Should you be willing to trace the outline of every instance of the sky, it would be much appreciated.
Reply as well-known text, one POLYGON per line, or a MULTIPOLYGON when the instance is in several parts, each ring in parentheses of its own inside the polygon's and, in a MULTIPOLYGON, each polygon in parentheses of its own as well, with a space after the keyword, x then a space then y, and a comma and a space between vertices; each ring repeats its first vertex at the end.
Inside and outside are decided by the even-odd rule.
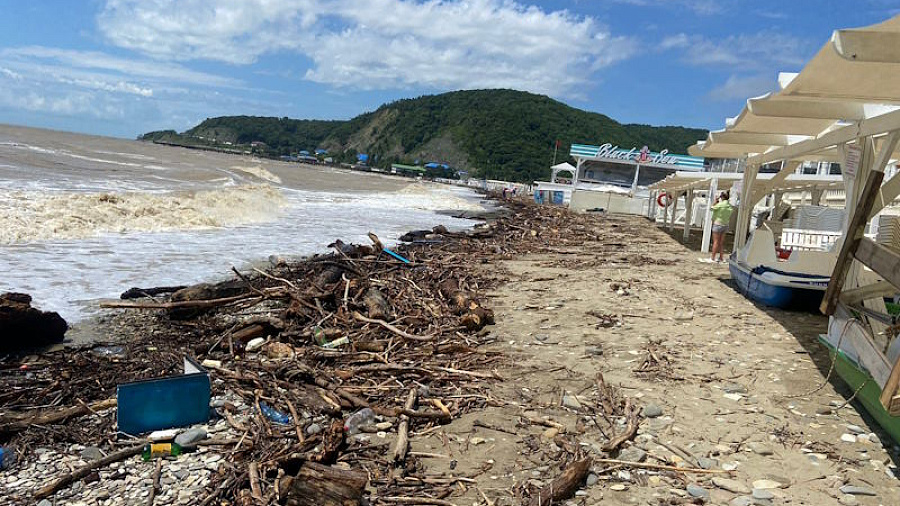
POLYGON ((836 30, 873 24, 900 14, 900 0, 181 0, 0 0, 0 122, 127 138, 160 128, 184 131, 208 117, 228 115, 276 116, 303 119, 348 119, 394 100, 463 89, 509 88, 543 94, 580 109, 602 113, 622 122, 721 129, 727 116, 736 116, 748 98, 774 89, 778 71, 799 71, 836 30))

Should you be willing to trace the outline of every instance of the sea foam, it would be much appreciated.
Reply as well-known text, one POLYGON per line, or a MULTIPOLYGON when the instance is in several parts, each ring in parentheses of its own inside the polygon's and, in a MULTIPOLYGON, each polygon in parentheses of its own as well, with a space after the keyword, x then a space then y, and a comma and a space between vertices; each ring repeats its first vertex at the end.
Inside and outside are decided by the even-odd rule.
POLYGON ((27 243, 48 240, 84 238, 107 233, 152 232, 175 230, 194 230, 265 222, 276 218, 287 203, 280 189, 266 185, 244 185, 214 190, 160 193, 130 192, 114 192, 92 193, 17 191, 0 190, 0 244, 27 243))

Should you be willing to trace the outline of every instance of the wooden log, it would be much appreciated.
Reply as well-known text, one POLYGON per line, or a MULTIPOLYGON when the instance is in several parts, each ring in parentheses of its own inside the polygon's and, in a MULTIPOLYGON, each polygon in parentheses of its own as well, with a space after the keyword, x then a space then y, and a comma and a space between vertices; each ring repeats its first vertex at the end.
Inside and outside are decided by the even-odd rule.
POLYGON ((31 296, 21 293, 5 293, 0 296, 0 354, 61 343, 68 328, 68 324, 57 312, 45 312, 31 307, 31 296))
POLYGON ((613 459, 609 459, 599 458, 594 461, 599 464, 609 464, 619 466, 623 466, 643 469, 671 471, 684 473, 705 474, 730 474, 736 471, 732 471, 711 469, 691 468, 673 466, 648 463, 644 462, 636 462, 613 459))
POLYGON ((352 506, 360 504, 368 478, 366 473, 358 471, 350 471, 338 469, 313 462, 304 462, 296 476, 283 478, 279 483, 280 495, 285 506, 352 506))
POLYGON ((58 423, 73 417, 84 415, 116 406, 117 402, 116 398, 112 398, 93 403, 89 405, 84 404, 55 410, 41 410, 23 413, 10 413, 0 416, 0 433, 18 432, 27 428, 32 425, 44 425, 58 423))
POLYGON ((549 484, 544 486, 541 490, 528 504, 530 506, 545 506, 570 498, 585 479, 590 469, 592 462, 592 458, 586 458, 573 463, 559 476, 549 484))
POLYGON ((368 317, 372 319, 380 319, 384 320, 388 319, 391 313, 390 306, 387 299, 381 291, 376 288, 369 288, 363 298, 363 303, 366 304, 368 317))
POLYGON ((477 331, 481 329, 485 326, 494 323, 494 315, 492 310, 473 304, 474 306, 465 314, 461 317, 460 322, 461 324, 471 331, 477 331))
POLYGON ((485 325, 494 324, 494 315, 492 310, 483 307, 468 293, 460 289, 457 279, 449 278, 439 284, 439 292, 449 301, 454 313, 461 316, 460 323, 469 330, 474 331, 481 330, 485 325))
POLYGON ((255 338, 264 336, 268 332, 268 328, 266 326, 259 324, 252 324, 241 328, 232 333, 231 338, 236 341, 247 342, 255 338))
POLYGON ((450 501, 435 498, 423 497, 397 496, 388 496, 386 497, 378 497, 382 501, 397 504, 428 506, 457 506, 457 504, 450 501))
POLYGON ((384 248, 383 244, 377 236, 373 232, 368 232, 368 238, 372 241, 373 245, 374 253, 376 254, 380 254, 384 248))
POLYGON ((317 275, 313 282, 314 285, 321 290, 325 290, 326 287, 340 281, 344 270, 340 267, 335 265, 329 265, 317 275))
MULTIPOLYGON (((123 301, 119 302, 115 301, 107 301, 99 303, 101 308, 142 309, 163 309, 168 310, 187 309, 191 310, 200 309, 208 309, 232 303, 257 297, 261 300, 263 298, 253 293, 246 293, 237 296, 218 299, 179 301, 180 302, 159 302, 123 301)), ((276 291, 269 291, 267 295, 272 296, 279 296, 280 289, 276 291)))
POLYGON ((108 466, 110 463, 121 461, 141 453, 145 444, 142 444, 123 449, 91 462, 72 472, 68 473, 36 490, 32 496, 36 499, 42 499, 48 497, 56 492, 72 483, 85 477, 95 469, 108 466))
MULTIPOLYGON (((393 455, 393 461, 398 464, 404 462, 409 448, 409 440, 408 436, 409 426, 409 416, 405 415, 400 415, 400 421, 398 429, 398 435, 393 455)), ((414 410, 417 399, 417 392, 416 388, 411 388, 404 406, 406 410, 414 410)))
MULTIPOLYGON (((230 280, 215 284, 202 283, 179 290, 173 293, 171 299, 172 303, 185 302, 204 301, 251 295, 246 282, 242 280, 230 280)), ((201 314, 213 306, 176 307, 168 309, 169 317, 177 320, 193 318, 201 314)))
POLYGON ((439 284, 439 290, 444 297, 448 300, 456 313, 460 314, 468 308, 469 304, 469 296, 464 291, 460 290, 459 285, 457 280, 453 278, 449 278, 439 284))
POLYGON ((146 288, 133 287, 127 290, 120 295, 120 299, 132 299, 150 297, 163 294, 176 292, 188 287, 184 285, 180 285, 178 286, 169 286, 146 288))
POLYGON ((156 495, 160 493, 161 488, 160 481, 161 470, 163 462, 163 459, 158 459, 156 464, 152 478, 152 484, 151 488, 150 493, 147 500, 147 506, 153 506, 155 499, 156 495))
MULTIPOLYGON (((369 256, 375 253, 372 247, 363 245, 347 244, 339 239, 328 245, 329 248, 333 248, 342 255, 355 259, 360 257, 369 256)), ((351 271, 354 272, 358 275, 362 275, 354 270, 351 271)), ((329 262, 326 260, 322 260, 322 262, 329 262)), ((351 270, 349 266, 347 270, 351 270)))
POLYGON ((248 473, 251 489, 251 498, 258 503, 263 503, 263 496, 259 481, 258 462, 251 462, 248 467, 248 473))
POLYGON ((368 318, 363 316, 357 312, 353 312, 353 317, 358 320, 363 322, 377 324, 383 327, 401 337, 408 340, 419 341, 430 341, 434 339, 435 335, 433 334, 426 336, 419 336, 413 335, 401 330, 387 322, 383 320, 368 318))
POLYGON ((342 420, 334 420, 331 424, 325 431, 323 435, 323 442, 321 452, 314 456, 313 460, 322 464, 331 464, 335 463, 340 453, 344 446, 345 440, 344 426, 342 420))
POLYGON ((638 408, 632 404, 630 399, 626 399, 625 413, 627 418, 626 427, 623 433, 610 439, 602 447, 602 451, 609 452, 616 450, 625 442, 633 438, 637 432, 639 423, 638 408))
POLYGON ((430 230, 414 230, 408 232, 401 236, 397 239, 404 242, 412 242, 418 240, 424 239, 428 235, 433 232, 430 230))

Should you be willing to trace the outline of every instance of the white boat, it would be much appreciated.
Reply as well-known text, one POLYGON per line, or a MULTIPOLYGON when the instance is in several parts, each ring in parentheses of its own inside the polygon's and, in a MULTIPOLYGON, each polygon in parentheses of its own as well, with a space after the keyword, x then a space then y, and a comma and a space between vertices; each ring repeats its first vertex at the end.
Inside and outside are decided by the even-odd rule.
POLYGON ((836 259, 836 253, 821 251, 791 251, 789 257, 782 259, 776 254, 774 236, 768 227, 763 226, 754 231, 746 244, 729 258, 729 267, 732 277, 742 293, 752 300, 768 306, 786 309, 813 309, 818 308, 828 284, 836 259))

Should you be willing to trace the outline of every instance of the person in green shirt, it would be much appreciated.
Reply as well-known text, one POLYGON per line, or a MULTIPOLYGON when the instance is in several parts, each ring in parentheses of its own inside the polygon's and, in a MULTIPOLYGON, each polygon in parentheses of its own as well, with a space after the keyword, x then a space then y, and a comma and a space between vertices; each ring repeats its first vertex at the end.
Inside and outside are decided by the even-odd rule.
POLYGON ((713 243, 711 260, 716 262, 716 256, 718 253, 718 262, 724 261, 723 253, 725 238, 729 225, 731 216, 735 208, 729 201, 729 192, 725 191, 720 194, 716 202, 711 208, 712 214, 712 233, 713 243))

